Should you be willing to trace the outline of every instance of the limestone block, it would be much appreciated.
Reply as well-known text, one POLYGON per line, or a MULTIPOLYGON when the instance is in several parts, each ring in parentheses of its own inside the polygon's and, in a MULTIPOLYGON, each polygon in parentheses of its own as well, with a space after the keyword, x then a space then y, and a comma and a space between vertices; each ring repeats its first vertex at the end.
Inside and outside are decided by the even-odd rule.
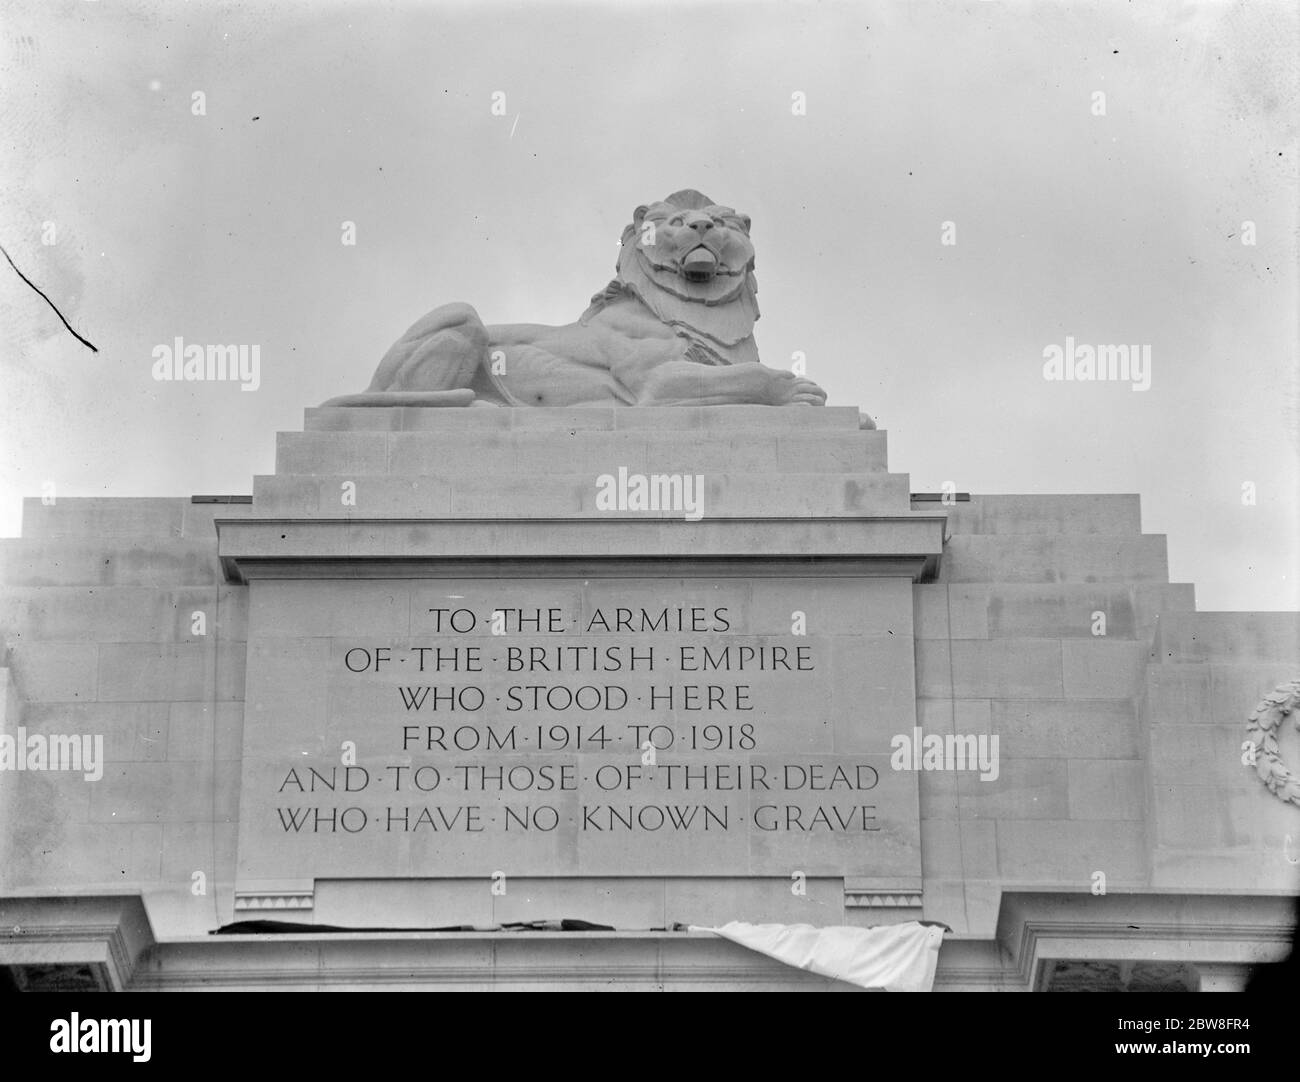
POLYGON ((1135 494, 1117 495, 974 495, 970 505, 979 512, 979 534, 1057 534, 1061 535, 1094 534, 1115 536, 1141 533, 1139 496, 1135 494))
MULTIPOLYGON (((810 576, 806 578, 764 579, 760 589, 751 589, 745 577, 725 578, 729 597, 734 597, 737 591, 749 599, 746 609, 738 614, 740 623, 758 633, 777 635, 791 635, 795 612, 804 613, 806 630, 810 634, 837 635, 860 635, 910 638, 909 628, 912 616, 911 583, 904 579, 820 578, 810 576)), ((622 585, 610 582, 605 588, 610 597, 621 595, 622 585)))
MULTIPOLYGON (((747 405, 724 406, 648 407, 615 410, 615 427, 621 430, 644 429, 673 429, 681 431, 701 430, 712 431, 747 429, 763 432, 786 431, 790 432, 840 430, 859 431, 860 413, 856 407, 787 408, 747 405)), ((541 424, 534 414, 554 411, 517 410, 513 413, 530 415, 515 423, 541 424)))
MULTIPOLYGON (((1148 664, 1145 674, 1145 697, 1143 712, 1152 724, 1171 726, 1205 724, 1213 724, 1216 719, 1212 709, 1212 666, 1200 664, 1148 664)), ((1241 716, 1243 721, 1259 698, 1248 693, 1237 699, 1238 703, 1250 699, 1241 716)))
POLYGON ((643 431, 597 431, 579 430, 552 432, 514 430, 488 433, 472 441, 463 436, 429 432, 394 433, 390 438, 390 472, 399 475, 416 474, 456 480, 470 474, 482 485, 504 477, 615 473, 621 465, 631 472, 650 472, 772 468, 775 463, 775 437, 746 433, 735 438, 684 441, 667 433, 643 431))
POLYGON ((1246 735, 1244 721, 1239 723, 1204 725, 1150 725, 1150 776, 1154 785, 1184 785, 1194 781, 1221 786, 1225 789, 1238 789, 1258 783, 1254 770, 1241 762, 1246 735))
POLYGON ((1167 613, 1190 613, 1195 611, 1195 587, 1191 584, 1174 584, 1153 583, 1149 584, 1137 584, 1132 587, 1133 604, 1136 626, 1139 637, 1149 640, 1161 615, 1167 613))
MULTIPOLYGON (((692 980, 662 981, 663 969, 647 969, 646 945, 635 941, 608 937, 584 936, 565 942, 563 955, 547 961, 539 968, 538 944, 526 935, 496 939, 493 955, 493 968, 501 979, 491 987, 497 990, 515 992, 548 992, 567 987, 587 992, 607 991, 610 986, 609 978, 586 972, 591 966, 634 974, 638 970, 646 976, 619 981, 617 985, 630 991, 644 992, 694 989, 698 985, 692 980), (571 975, 557 979, 549 974, 562 965, 572 966, 571 975)), ((664 966, 674 972, 680 972, 680 968, 664 966)), ((745 950, 736 945, 726 944, 737 950, 745 950)), ((759 965, 770 961, 762 958, 759 965)), ((752 963, 752 956, 744 961, 752 963)))
POLYGON ((201 637, 193 633, 195 611, 204 613, 205 636, 237 635, 242 611, 241 592, 229 587, 196 587, 177 589, 107 586, 13 588, 0 595, 0 626, 10 629, 11 642, 26 639, 67 642, 81 640, 104 642, 157 641, 198 641, 201 637))
POLYGON ((86 823, 90 794, 101 783, 86 783, 77 775, 46 773, 19 775, 17 785, 23 790, 21 806, 38 810, 0 833, 0 892, 33 894, 74 890, 82 895, 105 891, 121 892, 158 879, 161 831, 157 823, 86 823), (60 793, 64 793, 78 805, 73 812, 60 793))
POLYGON ((987 820, 981 821, 927 820, 922 818, 922 848, 924 875, 928 893, 930 880, 948 880, 997 878, 996 828, 994 822, 987 820))
POLYGON ((58 497, 53 504, 47 505, 38 498, 25 498, 23 502, 23 538, 81 538, 126 537, 168 540, 181 537, 184 509, 188 500, 181 498, 86 497, 58 497))
POLYGON ((1091 756, 1133 760, 1138 757, 1140 730, 1134 703, 1126 700, 1061 701, 1020 699, 992 699, 990 729, 1000 735, 1000 754, 1012 758, 1063 757, 1078 758, 1091 756))
MULTIPOLYGON (((1261 816, 1261 811, 1271 812, 1270 802, 1276 804, 1279 811, 1291 811, 1270 795, 1257 781, 1252 784, 1243 766, 1240 785, 1234 789, 1185 783, 1204 780, 1196 775, 1186 776, 1183 784, 1158 783, 1153 785, 1153 809, 1152 822, 1155 840, 1160 846, 1214 849, 1226 849, 1254 846, 1266 828, 1267 816, 1261 816)), ((1282 838, 1277 838, 1279 853, 1282 838)))
MULTIPOLYGON (((383 432, 398 431, 403 428, 403 413, 408 411, 403 407, 376 408, 364 407, 309 407, 304 410, 304 432, 383 432)), ((422 412, 433 413, 442 411, 411 409, 412 413, 422 412)), ((456 409, 447 411, 459 414, 462 410, 456 409)))
MULTIPOLYGON (((274 638, 259 636, 248 641, 248 660, 250 675, 245 703, 244 756, 261 756, 280 746, 280 727, 290 723, 296 717, 328 718, 329 687, 318 674, 329 671, 330 643, 329 639, 295 638, 274 638)), ((296 750, 324 754, 325 746, 321 743, 310 747, 301 747, 296 750)), ((254 621, 253 634, 257 634, 258 627, 254 621)))
POLYGON ((98 670, 98 697, 105 701, 173 701, 243 699, 245 643, 238 641, 205 642, 170 644, 142 643, 112 643, 99 647, 98 670))
MULTIPOLYGON (((981 585, 970 585, 942 583, 917 584, 917 639, 988 639, 989 633, 988 614, 989 590, 981 585)), ((1017 632, 1018 636, 1033 632, 1017 632)))
MULTIPOLYGON (((759 433, 741 432, 683 440, 678 432, 645 433, 644 469, 651 474, 675 473, 700 474, 758 473, 768 475, 778 472, 778 440, 776 436, 759 433)), ((615 473, 620 465, 632 466, 616 454, 606 453, 574 461, 574 469, 588 468, 594 473, 615 473)), ((810 473, 825 471, 838 472, 823 458, 803 462, 791 461, 783 472, 810 473)), ((635 432, 621 432, 621 437, 633 436, 635 432)))
POLYGON ((219 888, 229 883, 236 858, 237 825, 233 823, 193 822, 169 822, 162 823, 160 882, 175 884, 189 899, 185 907, 195 910, 200 921, 206 927, 215 927, 214 898, 219 888), (207 895, 194 895, 191 891, 195 871, 202 871, 206 878, 207 895))
MULTIPOLYGON (((512 431, 520 433, 558 433, 576 430, 587 431, 609 431, 619 427, 617 421, 618 415, 625 412, 622 408, 606 406, 564 407, 553 406, 542 410, 529 408, 508 408, 497 411, 506 414, 507 425, 512 431)), ((407 410, 408 415, 422 412, 417 410, 407 410)), ((412 428, 412 424, 403 424, 404 429, 412 428)), ((479 409, 479 413, 490 412, 479 409)))
POLYGON ((843 879, 810 876, 805 879, 806 895, 794 895, 791 890, 791 878, 730 879, 705 876, 697 878, 670 878, 660 881, 665 925, 675 922, 705 926, 715 926, 734 920, 756 923, 842 923, 844 900, 843 879))
POLYGON ((1141 693, 1145 677, 1148 649, 1144 643, 1094 638, 1086 640, 1063 640, 1061 644, 1065 696, 1069 698, 1090 699, 1127 698, 1141 693))
POLYGON ((103 778, 91 785, 90 818, 92 822, 121 824, 128 823, 156 823, 178 821, 206 821, 212 818, 214 787, 213 763, 204 761, 114 763, 107 766, 103 778))
POLYGON ((949 541, 939 577, 948 582, 1045 583, 1116 583, 1168 581, 1165 537, 1161 535, 1118 536, 1077 534, 1065 536, 1010 536, 954 535, 949 541))
POLYGON ((104 757, 107 762, 160 761, 167 755, 168 706, 164 703, 119 702, 54 702, 27 704, 23 722, 30 732, 96 735, 102 736, 104 757))
POLYGON ((124 881, 146 884, 159 879, 161 864, 162 832, 160 824, 150 823, 133 824, 125 831, 119 832, 126 835, 115 848, 116 863, 123 864, 129 860, 129 865, 116 869, 119 873, 116 880, 119 885, 124 881), (124 871, 128 872, 126 876, 120 874, 124 871))
POLYGON ((1094 871, 1104 871, 1108 886, 1143 884, 1147 877, 1145 825, 1142 821, 1105 821, 998 820, 996 827, 1000 876, 1005 880, 1027 883, 1058 883, 1062 885, 1077 885, 1081 892, 1091 890, 1094 871))
POLYGON ((1146 767, 1141 761, 1117 759, 1071 759, 1068 764, 1069 818, 1079 820, 1138 820, 1146 817, 1146 767))
POLYGON ((833 474, 792 474, 766 477, 743 475, 705 475, 705 516, 745 516, 768 517, 778 507, 782 516, 832 516, 856 514, 906 514, 908 507, 908 477, 902 474, 865 473, 852 476, 833 474))
MULTIPOLYGON (((508 517, 544 517, 554 515, 574 516, 593 512, 596 489, 593 476, 562 475, 548 478, 513 476, 496 480, 490 487, 466 480, 453 484, 451 497, 452 513, 459 516, 508 517)), ((663 517, 670 517, 674 512, 664 512, 663 517)))
POLYGON ((995 881, 967 879, 964 885, 965 905, 970 934, 982 938, 992 939, 996 934, 1001 905, 1002 887, 1000 882, 995 881))
POLYGON ((950 771, 921 771, 916 773, 918 789, 920 814, 923 820, 957 820, 960 814, 958 800, 958 786, 956 774, 950 771))
POLYGON ((947 583, 927 583, 914 586, 916 629, 917 638, 942 639, 989 638, 988 606, 989 602, 989 589, 983 586, 955 585, 947 583))
MULTIPOLYGON (((848 638, 835 642, 832 651, 833 665, 830 688, 830 713, 834 721, 835 750, 841 754, 874 751, 889 747, 887 740, 897 733, 910 733, 914 707, 911 643, 904 638, 886 636, 853 640, 848 638)), ((801 711, 797 700, 788 700, 790 708, 787 717, 794 717, 808 710, 806 697, 801 711)), ((800 689, 791 681, 785 681, 785 687, 795 694, 800 689)))
POLYGON ((277 434, 276 474, 318 475, 349 474, 355 473, 380 475, 386 473, 388 461, 388 437, 385 433, 363 432, 281 432, 277 434))
MULTIPOLYGON (((1297 659, 1250 664, 1212 664, 1208 665, 1210 690, 1208 698, 1209 711, 1204 716, 1205 722, 1213 724, 1242 724, 1263 696, 1281 684, 1297 677, 1297 659)), ((1194 666, 1178 665, 1179 670, 1194 666)))
POLYGON ((990 698, 997 696, 1016 698, 1062 698, 1061 642, 1057 640, 1025 639, 999 639, 995 640, 918 640, 916 646, 918 695, 931 697, 990 698))
POLYGON ((372 582, 362 580, 298 581, 268 581, 255 582, 250 588, 250 626, 255 637, 261 639, 281 637, 300 638, 329 637, 344 629, 359 640, 375 636, 385 643, 388 637, 397 636, 404 640, 412 631, 411 594, 403 589, 377 590, 372 582))
POLYGON ((915 635, 919 639, 949 639, 949 613, 948 588, 946 583, 927 583, 913 585, 915 635))
POLYGON ((1068 817, 1066 764, 1064 760, 1040 758, 1034 759, 1002 759, 999 764, 999 773, 996 779, 986 780, 972 770, 957 774, 958 807, 961 818, 976 820, 1062 819, 1068 817))
POLYGON ((238 759, 222 758, 212 760, 212 787, 209 792, 210 801, 207 815, 218 822, 229 823, 237 823, 239 815, 242 764, 238 759))
POLYGON ((258 475, 253 478, 253 505, 258 516, 283 517, 316 517, 320 512, 321 493, 324 485, 318 478, 305 476, 270 476, 258 475))
POLYGON ((1198 845, 1186 848, 1158 847, 1153 852, 1152 886, 1157 889, 1193 889, 1203 891, 1270 891, 1294 896, 1300 892, 1300 874, 1295 866, 1290 864, 1282 847, 1269 851, 1254 849, 1211 850, 1198 845))
POLYGON ((949 619, 952 639, 981 639, 989 637, 989 591, 986 587, 957 584, 948 584, 949 600, 949 619))
MULTIPOLYGON (((693 505, 703 519, 726 517, 771 517, 776 509, 781 517, 837 516, 873 513, 892 515, 906 512, 907 480, 905 475, 874 473, 856 475, 822 474, 766 476, 739 473, 725 474, 707 473, 703 475, 703 500, 692 487, 693 505)), ((452 502, 455 515, 529 516, 568 515, 580 510, 584 517, 684 519, 688 506, 658 511, 627 510, 611 511, 597 509, 598 475, 592 474, 560 474, 543 478, 513 477, 495 482, 491 487, 465 481, 454 483, 452 502)))
POLYGON ((812 433, 802 432, 781 433, 776 439, 776 468, 783 472, 808 473, 823 470, 841 473, 855 473, 871 471, 883 471, 887 469, 887 433, 879 430, 863 430, 852 432, 832 431, 812 433))
POLYGON ((918 638, 915 643, 915 665, 917 698, 949 698, 953 696, 951 645, 946 639, 927 640, 918 638))
POLYGON ((972 734, 986 734, 991 732, 990 699, 968 699, 930 698, 917 700, 917 725, 926 733, 947 734, 951 733, 972 734))
POLYGON ((989 636, 997 637, 1097 638, 1092 629, 1102 626, 1094 614, 1100 612, 1105 617, 1104 634, 1105 639, 1133 639, 1136 629, 1132 592, 1127 586, 1117 585, 1106 586, 1086 584, 1052 585, 1028 584, 1000 584, 989 588, 988 613, 989 636))
POLYGON ((3 663, 0 667, 0 724, 20 725, 25 712, 23 700, 16 683, 14 675, 8 666, 8 643, 0 647, 4 651, 3 663))
POLYGON ((65 847, 71 848, 70 859, 77 857, 75 839, 89 818, 91 793, 100 782, 87 781, 84 772, 64 771, 6 771, 3 776, 4 788, 0 791, 5 829, 0 832, 0 884, 16 885, 18 867, 28 868, 57 863, 65 847))
POLYGON ((488 890, 492 906, 492 924, 502 924, 542 919, 581 919, 622 929, 637 929, 665 927, 664 880, 634 878, 624 879, 540 878, 516 877, 507 879, 505 894, 492 895, 488 890))
POLYGON ((217 643, 216 662, 217 667, 214 692, 218 701, 233 701, 242 702, 244 695, 244 671, 248 657, 248 643, 236 640, 217 643))
POLYGON ((98 685, 99 646, 89 643, 50 643, 34 641, 25 641, 11 645, 9 652, 9 667, 19 695, 28 702, 69 702, 93 700, 97 697, 98 685))
POLYGON ((501 410, 464 410, 453 408, 444 410, 397 406, 378 408, 363 406, 315 406, 303 411, 303 429, 307 432, 399 432, 403 430, 422 428, 454 430, 458 432, 480 432, 492 428, 510 428, 510 418, 501 410))
POLYGON ((775 440, 745 436, 734 440, 710 440, 702 444, 672 438, 672 433, 633 431, 564 432, 557 435, 515 430, 510 435, 516 454, 514 472, 524 475, 578 474, 594 478, 602 474, 616 474, 621 466, 632 473, 699 472, 713 464, 714 469, 770 468, 775 459, 775 440))
MULTIPOLYGON (((517 475, 520 461, 517 445, 512 433, 504 430, 491 430, 472 437, 416 432, 396 432, 387 437, 389 448, 386 471, 394 475, 436 476, 443 478, 474 478, 477 485, 486 486, 517 475)), ((381 469, 367 472, 385 472, 381 469)))
POLYGON ((1253 613, 1214 612, 1210 613, 1167 613, 1160 619, 1153 654, 1160 661, 1194 662, 1295 662, 1300 656, 1300 613, 1273 612, 1253 613))
MULTIPOLYGON (((436 431, 471 434, 493 430, 505 430, 511 427, 513 410, 484 408, 424 408, 400 407, 380 408, 358 407, 317 407, 304 410, 304 428, 309 431, 436 431)), ((559 412, 549 409, 547 413, 559 412)))
POLYGON ((992 821, 963 820, 959 823, 963 858, 963 865, 966 877, 975 879, 996 878, 998 873, 996 826, 992 821))
MULTIPOLYGON (((188 760, 239 760, 242 754, 243 720, 244 708, 242 702, 179 702, 163 705, 166 715, 163 731, 166 757, 169 761, 188 760)), ((239 782, 237 777, 234 784, 236 790, 239 782)))
POLYGON ((123 538, 101 539, 25 539, 0 539, 0 580, 12 586, 135 585, 149 586, 217 584, 224 582, 214 545, 191 542, 171 542, 166 544, 123 538))
POLYGON ((209 619, 209 636, 213 633, 211 628, 214 621, 219 637, 231 640, 246 640, 247 634, 249 603, 249 588, 245 585, 222 586, 217 593, 217 606, 215 612, 215 621, 209 619))
POLYGON ((934 819, 926 818, 923 811, 921 822, 921 846, 923 875, 925 879, 961 879, 963 875, 963 862, 962 839, 959 823, 952 818, 934 819))
MULTIPOLYGON (((709 472, 704 474, 704 499, 701 510, 704 518, 725 516, 782 517, 835 516, 854 514, 905 514, 907 509, 907 476, 898 474, 866 473, 851 476, 831 473, 769 475, 709 472)), ((596 478, 587 479, 588 493, 583 505, 585 509, 595 514, 596 478)), ((661 517, 682 518, 682 511, 668 511, 661 517)))
POLYGON ((969 933, 966 911, 964 887, 962 880, 947 880, 931 879, 927 877, 924 883, 923 900, 923 919, 942 922, 950 927, 956 935, 964 936, 969 933))
MULTIPOLYGON (((417 878, 401 882, 336 879, 317 879, 312 918, 317 923, 357 927, 374 926, 377 909, 382 908, 385 923, 400 927, 433 928, 461 925, 491 926, 494 922, 490 879, 443 879, 417 878)), ((468 945, 474 953, 466 960, 487 970, 492 966, 490 943, 479 941, 468 945)))
POLYGON ((64 859, 58 861, 59 878, 49 884, 76 887, 79 892, 90 893, 106 888, 117 891, 154 882, 160 875, 161 827, 158 823, 113 824, 109 825, 87 824, 77 833, 76 842, 59 855, 64 859))

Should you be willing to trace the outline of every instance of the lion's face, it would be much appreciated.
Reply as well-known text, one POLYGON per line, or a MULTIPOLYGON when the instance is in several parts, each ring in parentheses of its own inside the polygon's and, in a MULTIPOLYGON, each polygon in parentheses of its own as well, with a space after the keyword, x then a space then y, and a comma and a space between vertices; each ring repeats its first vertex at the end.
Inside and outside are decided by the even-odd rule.
MULTIPOLYGON (((754 265, 755 252, 749 237, 750 219, 729 207, 710 204, 689 208, 674 202, 662 201, 638 208, 625 240, 624 251, 631 250, 642 273, 660 287, 684 299, 713 304, 736 295, 745 285, 754 265)), ((703 203, 702 197, 691 202, 703 203)))

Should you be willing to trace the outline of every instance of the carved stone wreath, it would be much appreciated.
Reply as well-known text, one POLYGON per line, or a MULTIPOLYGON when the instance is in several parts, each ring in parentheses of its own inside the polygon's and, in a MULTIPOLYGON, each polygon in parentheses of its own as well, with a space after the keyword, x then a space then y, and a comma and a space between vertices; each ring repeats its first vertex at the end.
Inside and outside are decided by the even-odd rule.
POLYGON ((1300 680, 1280 685, 1261 700, 1248 718, 1247 739, 1255 752, 1253 763, 1258 777, 1269 790, 1280 799, 1300 806, 1300 776, 1287 767, 1278 753, 1277 733, 1286 717, 1290 715, 1300 731, 1300 680))

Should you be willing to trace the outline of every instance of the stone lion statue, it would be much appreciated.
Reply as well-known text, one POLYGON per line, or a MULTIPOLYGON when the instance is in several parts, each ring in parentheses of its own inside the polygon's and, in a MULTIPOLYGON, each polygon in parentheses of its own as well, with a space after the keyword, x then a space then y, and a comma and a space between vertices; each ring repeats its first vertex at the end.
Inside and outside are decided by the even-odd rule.
POLYGON ((824 406, 826 393, 811 380, 760 364, 752 329, 759 316, 749 218, 692 190, 683 190, 662 201, 638 207, 623 233, 616 276, 576 322, 558 327, 534 324, 484 325, 474 308, 461 302, 440 306, 411 326, 383 357, 367 392, 330 399, 325 405, 356 406, 574 406, 607 405, 652 406, 751 404, 824 406))

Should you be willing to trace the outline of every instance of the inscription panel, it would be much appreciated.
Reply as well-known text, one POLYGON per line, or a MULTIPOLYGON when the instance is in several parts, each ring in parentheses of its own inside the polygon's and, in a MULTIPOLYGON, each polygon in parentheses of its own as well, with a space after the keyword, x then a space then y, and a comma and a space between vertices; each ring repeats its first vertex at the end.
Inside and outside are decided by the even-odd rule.
POLYGON ((890 770, 890 739, 915 725, 911 583, 904 578, 794 577, 779 578, 264 580, 252 584, 239 858, 240 884, 338 877, 647 876, 920 875, 916 774, 890 770))

